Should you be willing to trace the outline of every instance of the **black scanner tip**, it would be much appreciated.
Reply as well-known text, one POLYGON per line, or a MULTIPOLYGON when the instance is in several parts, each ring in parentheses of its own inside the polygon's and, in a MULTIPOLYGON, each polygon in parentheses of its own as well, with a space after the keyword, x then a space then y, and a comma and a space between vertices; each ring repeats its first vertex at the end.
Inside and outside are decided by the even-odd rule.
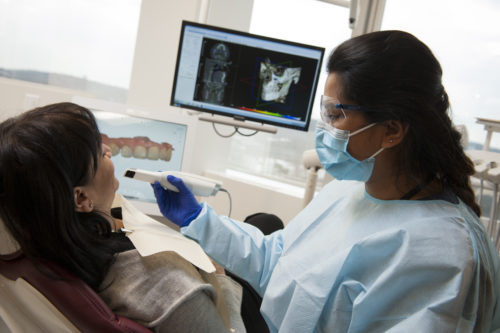
POLYGON ((129 170, 126 171, 124 176, 130 178, 134 178, 135 174, 135 171, 129 170))

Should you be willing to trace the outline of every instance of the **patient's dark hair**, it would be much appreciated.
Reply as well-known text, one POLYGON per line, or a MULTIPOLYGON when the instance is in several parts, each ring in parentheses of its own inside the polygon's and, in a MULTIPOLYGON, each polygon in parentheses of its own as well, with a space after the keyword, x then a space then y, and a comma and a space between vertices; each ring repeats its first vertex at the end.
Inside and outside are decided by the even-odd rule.
POLYGON ((56 262, 81 278, 93 288, 97 289, 122 242, 111 236, 111 227, 109 221, 102 215, 110 212, 79 213, 75 211, 74 187, 86 185, 94 177, 101 152, 101 137, 92 113, 83 107, 70 103, 60 103, 38 108, 7 120, 0 124, 0 216, 8 230, 17 241, 26 256, 36 261, 46 259, 56 262))
POLYGON ((470 177, 474 172, 473 163, 465 154, 460 142, 461 135, 453 126, 448 114, 449 108, 448 96, 442 84, 442 70, 440 64, 426 45, 409 33, 398 31, 380 31, 359 36, 346 41, 337 47, 330 56, 327 66, 328 73, 335 73, 340 80, 340 89, 339 96, 363 106, 372 111, 364 114, 370 122, 379 122, 387 120, 398 120, 408 125, 408 131, 399 148, 399 170, 412 177, 414 181, 421 182, 430 177, 437 177, 444 187, 448 187, 479 216, 480 208, 475 201, 475 197, 470 184, 470 177))

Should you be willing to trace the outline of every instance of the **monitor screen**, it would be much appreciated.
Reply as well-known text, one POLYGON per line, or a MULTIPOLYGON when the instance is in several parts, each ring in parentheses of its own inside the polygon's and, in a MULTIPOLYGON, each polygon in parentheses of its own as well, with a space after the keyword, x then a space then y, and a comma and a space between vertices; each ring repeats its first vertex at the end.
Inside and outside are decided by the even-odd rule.
POLYGON ((308 128, 324 52, 323 48, 276 39, 207 25, 183 21, 179 46, 171 101, 171 105, 232 117, 239 120, 247 120, 306 131, 308 128))
POLYGON ((193 162, 196 140, 197 119, 179 112, 166 112, 162 109, 156 110, 81 96, 73 96, 72 102, 87 108, 93 112, 103 137, 103 142, 110 146, 113 154, 112 159, 115 169, 115 175, 121 183, 117 192, 129 199, 142 211, 147 214, 160 216, 161 214, 156 203, 152 188, 148 183, 123 177, 124 169, 129 168, 139 168, 154 171, 182 171, 194 173, 199 173, 193 162))
POLYGON ((181 171, 187 132, 187 124, 167 122, 153 119, 148 119, 111 112, 93 110, 102 138, 102 142, 110 146, 112 153, 112 159, 115 169, 115 175, 118 179, 120 184, 117 192, 129 199, 150 202, 156 202, 151 186, 147 183, 138 181, 130 178, 123 177, 124 171, 128 168, 135 168, 153 171, 165 170, 172 171, 181 171))

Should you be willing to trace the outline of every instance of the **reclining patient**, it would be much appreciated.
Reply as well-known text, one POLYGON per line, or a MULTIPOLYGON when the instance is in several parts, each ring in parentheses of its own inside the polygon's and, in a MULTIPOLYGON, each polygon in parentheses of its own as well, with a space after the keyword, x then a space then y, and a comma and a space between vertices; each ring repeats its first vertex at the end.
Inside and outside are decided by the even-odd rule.
POLYGON ((101 137, 92 113, 83 107, 70 103, 59 103, 35 109, 0 123, 0 218, 25 255, 35 262, 42 259, 54 262, 78 276, 97 292, 115 313, 133 320, 158 332, 205 332, 246 331, 239 312, 241 300, 241 286, 224 275, 209 274, 197 269, 187 261, 173 252, 163 252, 147 257, 141 257, 128 238, 119 230, 120 224, 110 216, 111 206, 118 186, 109 148, 101 143, 101 137))

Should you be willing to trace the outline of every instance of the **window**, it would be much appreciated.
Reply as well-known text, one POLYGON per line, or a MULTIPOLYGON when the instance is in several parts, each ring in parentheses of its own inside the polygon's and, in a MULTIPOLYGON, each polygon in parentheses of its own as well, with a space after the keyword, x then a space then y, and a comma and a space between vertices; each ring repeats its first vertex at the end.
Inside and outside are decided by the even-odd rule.
MULTIPOLYGON (((382 30, 395 29, 408 31, 428 45, 440 62, 443 69, 443 83, 448 94, 452 108, 452 117, 455 124, 463 124, 467 127, 471 148, 479 148, 485 141, 486 133, 483 126, 475 123, 476 117, 500 120, 500 100, 498 90, 500 86, 500 26, 497 21, 500 16, 500 2, 487 0, 466 1, 468 0, 447 1, 423 0, 419 1, 401 0, 387 0, 382 25, 382 30)), ((500 133, 495 133, 492 138, 491 149, 500 149, 500 133)))
POLYGON ((141 0, 1 0, 0 8, 0 76, 75 89, 89 92, 96 97, 125 102, 132 68, 132 63, 139 18, 141 0))
MULTIPOLYGON (((325 68, 325 63, 329 54, 334 47, 350 37, 352 32, 348 24, 349 9, 318 1, 306 0, 254 0, 250 32, 271 37, 324 47, 326 52, 322 67, 325 68)), ((279 180, 298 185, 303 185, 307 174, 302 163, 302 155, 305 150, 314 149, 314 134, 316 122, 319 118, 319 97, 322 93, 326 78, 326 71, 324 69, 319 81, 311 123, 307 132, 279 128, 277 134, 258 133, 254 136, 248 137, 236 135, 231 139, 228 161, 228 168, 279 180)))

